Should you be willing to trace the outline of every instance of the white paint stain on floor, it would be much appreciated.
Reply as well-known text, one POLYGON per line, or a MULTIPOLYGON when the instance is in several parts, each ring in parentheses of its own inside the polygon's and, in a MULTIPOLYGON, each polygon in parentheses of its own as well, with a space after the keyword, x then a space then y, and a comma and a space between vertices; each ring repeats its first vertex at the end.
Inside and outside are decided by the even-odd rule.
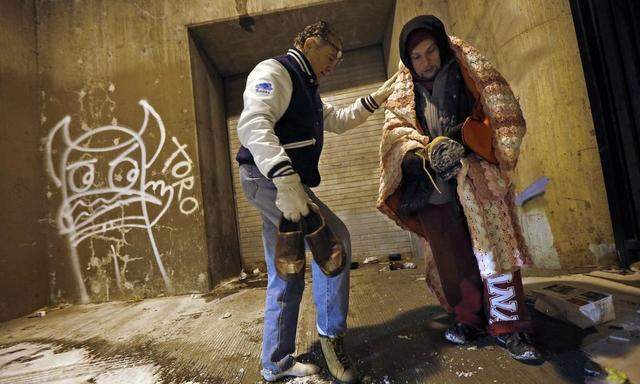
POLYGON ((152 384, 160 382, 160 376, 156 373, 157 367, 152 364, 138 363, 128 358, 117 358, 103 359, 92 357, 88 350, 81 348, 64 350, 51 344, 31 343, 21 343, 0 349, 0 384, 41 383, 63 384, 80 383, 111 384, 125 383, 152 384))

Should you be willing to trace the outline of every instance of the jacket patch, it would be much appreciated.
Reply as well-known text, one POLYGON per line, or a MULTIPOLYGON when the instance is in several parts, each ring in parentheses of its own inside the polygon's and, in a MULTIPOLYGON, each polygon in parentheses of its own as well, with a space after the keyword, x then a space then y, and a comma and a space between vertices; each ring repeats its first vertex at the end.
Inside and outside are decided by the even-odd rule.
POLYGON ((256 93, 264 95, 270 95, 273 91, 273 87, 271 83, 267 82, 265 82, 257 84, 255 89, 256 93))

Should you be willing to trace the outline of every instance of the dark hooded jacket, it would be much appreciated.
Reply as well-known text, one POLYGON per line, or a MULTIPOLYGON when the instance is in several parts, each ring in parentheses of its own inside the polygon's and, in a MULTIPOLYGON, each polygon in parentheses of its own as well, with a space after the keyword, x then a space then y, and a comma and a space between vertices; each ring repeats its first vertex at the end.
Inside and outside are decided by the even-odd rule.
POLYGON ((436 17, 432 15, 416 16, 405 24, 400 34, 399 45, 400 58, 405 66, 413 71, 410 58, 406 48, 409 35, 416 30, 423 29, 430 33, 436 38, 436 42, 439 48, 442 63, 446 63, 449 59, 454 57, 454 55, 448 35, 446 33, 443 23, 436 17))
MULTIPOLYGON (((407 49, 408 39, 412 32, 422 29, 433 35, 439 48, 441 63, 441 67, 435 79, 431 96, 434 101, 438 111, 439 126, 436 132, 428 130, 424 112, 425 100, 420 91, 416 90, 415 94, 416 116, 424 134, 430 137, 442 135, 462 143, 461 131, 462 125, 471 112, 474 102, 473 97, 466 86, 448 36, 442 22, 434 16, 429 15, 415 17, 403 27, 399 41, 399 51, 402 62, 411 72, 415 79, 416 75, 411 64, 410 53, 407 49)), ((401 213, 405 215, 414 215, 421 209, 430 204, 444 204, 455 200, 455 179, 445 181, 438 176, 434 175, 437 184, 444 194, 438 193, 432 185, 428 182, 423 173, 422 160, 414 154, 408 154, 403 162, 404 186, 403 201, 400 207, 401 213)))
MULTIPOLYGON (((449 38, 442 23, 437 17, 430 15, 416 17, 407 22, 401 32, 399 42, 399 50, 401 59, 404 65, 411 70, 412 75, 416 76, 411 64, 410 53, 406 50, 408 35, 419 29, 424 29, 435 37, 440 52, 441 64, 439 78, 446 72, 446 81, 442 84, 438 84, 438 78, 434 87, 433 93, 437 98, 437 105, 440 117, 440 123, 443 134, 461 142, 460 133, 461 125, 470 114, 474 103, 473 97, 466 87, 449 38)), ((423 111, 419 107, 416 112, 421 125, 427 134, 423 111)), ((416 100, 416 106, 424 105, 420 100, 416 100)), ((415 92, 417 99, 420 92, 415 92)))

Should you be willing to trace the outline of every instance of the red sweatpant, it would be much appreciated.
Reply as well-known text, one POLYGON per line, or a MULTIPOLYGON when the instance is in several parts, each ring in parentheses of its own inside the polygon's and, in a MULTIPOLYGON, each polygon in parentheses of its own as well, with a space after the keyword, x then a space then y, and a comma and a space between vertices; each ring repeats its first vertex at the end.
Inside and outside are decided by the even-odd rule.
POLYGON ((418 216, 421 228, 430 245, 443 288, 446 301, 453 309, 456 321, 473 327, 485 329, 494 336, 505 333, 531 330, 531 321, 524 302, 524 293, 520 271, 492 276, 483 281, 480 275, 476 258, 473 252, 467 224, 460 205, 456 202, 442 205, 431 205, 421 211, 418 216))

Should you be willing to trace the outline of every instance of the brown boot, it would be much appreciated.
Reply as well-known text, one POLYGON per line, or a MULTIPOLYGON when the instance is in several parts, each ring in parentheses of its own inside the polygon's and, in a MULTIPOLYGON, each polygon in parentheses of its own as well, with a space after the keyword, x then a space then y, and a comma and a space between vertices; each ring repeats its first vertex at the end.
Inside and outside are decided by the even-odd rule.
POLYGON ((325 359, 326 364, 330 374, 340 383, 350 384, 356 382, 358 379, 358 373, 346 353, 343 342, 343 338, 340 336, 331 338, 326 336, 319 335, 320 339, 321 349, 325 359))
POLYGON ((303 218, 305 231, 306 234, 305 239, 312 253, 314 259, 324 274, 330 277, 335 276, 342 272, 346 264, 346 256, 343 245, 326 224, 317 207, 310 205, 310 211, 309 215, 303 218))
POLYGON ((301 229, 301 222, 297 223, 281 218, 276 237, 276 243, 275 266, 278 276, 285 280, 289 281, 303 278, 305 270, 305 258, 304 235, 301 229))

